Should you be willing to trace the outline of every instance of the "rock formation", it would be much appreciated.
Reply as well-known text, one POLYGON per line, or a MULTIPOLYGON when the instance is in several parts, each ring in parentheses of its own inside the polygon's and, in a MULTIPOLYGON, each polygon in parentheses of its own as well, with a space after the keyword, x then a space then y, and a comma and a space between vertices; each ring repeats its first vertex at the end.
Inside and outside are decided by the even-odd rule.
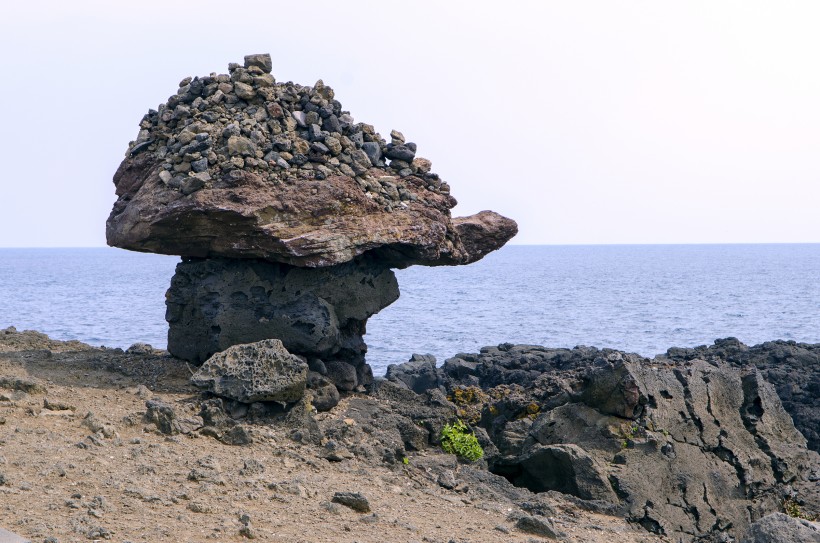
POLYGON ((778 340, 754 346, 746 346, 735 338, 727 338, 714 341, 714 345, 694 348, 672 348, 667 351, 666 358, 676 361, 686 361, 696 359, 726 362, 737 367, 753 366, 759 369, 766 380, 773 384, 784 407, 791 416, 797 429, 806 437, 809 448, 820 453, 820 345, 778 340))
POLYGON ((306 386, 308 368, 305 361, 287 351, 279 340, 272 339, 250 344, 232 346, 212 357, 200 367, 191 380, 194 385, 221 396, 228 396, 244 403, 271 401, 290 403, 298 401, 303 397, 306 386))
POLYGON ((229 65, 229 74, 183 79, 176 95, 141 119, 139 136, 131 145, 114 178, 118 199, 107 222, 107 243, 125 249, 193 257, 253 258, 299 266, 317 267, 341 264, 370 251, 391 267, 470 263, 502 245, 517 232, 515 222, 488 211, 464 218, 451 219, 449 211, 456 203, 447 184, 431 171, 431 161, 416 156, 416 145, 394 130, 389 144, 369 125, 356 122, 335 98, 335 92, 319 80, 313 87, 276 82, 270 72, 270 55, 252 55, 245 58, 245 66, 229 65))
POLYGON ((773 388, 753 365, 740 369, 725 362, 698 360, 656 363, 639 356, 606 349, 580 348, 570 350, 506 344, 482 349, 480 354, 459 354, 437 369, 433 359, 420 357, 404 365, 390 366, 387 378, 413 391, 442 390, 458 407, 459 416, 486 431, 489 441, 485 446, 490 469, 520 486, 539 492, 554 490, 588 500, 614 503, 629 520, 655 533, 668 535, 676 541, 724 541, 727 536, 743 538, 753 522, 770 513, 781 511, 785 498, 797 499, 810 511, 820 510, 820 456, 806 448, 806 440, 795 428, 773 388))
POLYGON ((170 353, 198 364, 228 346, 271 338, 280 339, 291 353, 307 357, 315 373, 345 391, 372 382, 372 374, 364 361, 366 319, 399 297, 392 269, 415 265, 456 265, 472 263, 505 244, 518 231, 515 222, 488 210, 465 218, 451 218, 450 209, 456 205, 448 184, 431 171, 431 161, 416 156, 417 146, 394 129, 388 143, 369 124, 357 123, 320 79, 313 87, 274 81, 270 55, 249 55, 242 66, 231 63, 228 74, 183 78, 175 95, 143 117, 137 139, 131 143, 114 179, 118 198, 107 222, 108 245, 133 250, 183 256, 167 296, 170 353))

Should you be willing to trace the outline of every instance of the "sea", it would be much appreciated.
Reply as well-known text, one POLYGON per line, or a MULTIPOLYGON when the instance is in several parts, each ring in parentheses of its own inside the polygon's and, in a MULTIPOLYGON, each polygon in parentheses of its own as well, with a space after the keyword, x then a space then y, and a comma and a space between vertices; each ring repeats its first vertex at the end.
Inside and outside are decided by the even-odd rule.
MULTIPOLYGON (((506 342, 570 348, 579 345, 614 348, 651 357, 673 346, 693 347, 731 336, 751 345, 777 339, 820 344, 820 244, 755 244, 747 245, 706 245, 508 246, 469 266, 427 268, 417 266, 396 272, 401 292, 400 299, 370 319, 367 325, 368 360, 377 375, 384 373, 389 364, 406 362, 413 353, 432 354, 441 362, 456 354, 506 342)), ((165 294, 179 257, 136 253, 112 248, 52 249, 0 249, 0 327, 38 330, 58 339, 76 339, 93 345, 125 348, 138 341, 160 348, 166 347, 165 294)))

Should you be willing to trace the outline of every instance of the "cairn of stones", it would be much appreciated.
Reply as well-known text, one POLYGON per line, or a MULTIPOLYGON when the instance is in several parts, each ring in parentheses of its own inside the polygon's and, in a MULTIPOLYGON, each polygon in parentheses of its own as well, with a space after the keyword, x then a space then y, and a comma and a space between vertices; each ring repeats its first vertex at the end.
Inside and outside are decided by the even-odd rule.
POLYGON ((456 204, 448 184, 432 171, 432 162, 416 155, 417 145, 393 129, 388 143, 368 124, 356 122, 321 79, 314 86, 275 82, 268 54, 245 56, 244 65, 230 63, 228 73, 182 79, 176 93, 141 119, 139 133, 114 176, 117 199, 106 225, 109 245, 131 250, 182 256, 166 296, 169 352, 176 357, 199 364, 230 346, 278 338, 289 352, 306 359, 315 383, 331 383, 341 391, 362 390, 372 384, 372 371, 366 363, 364 337, 367 319, 397 299, 400 292, 392 269, 415 265, 459 265, 471 263, 502 246, 518 232, 516 222, 488 210, 469 217, 451 218, 450 211, 456 204))

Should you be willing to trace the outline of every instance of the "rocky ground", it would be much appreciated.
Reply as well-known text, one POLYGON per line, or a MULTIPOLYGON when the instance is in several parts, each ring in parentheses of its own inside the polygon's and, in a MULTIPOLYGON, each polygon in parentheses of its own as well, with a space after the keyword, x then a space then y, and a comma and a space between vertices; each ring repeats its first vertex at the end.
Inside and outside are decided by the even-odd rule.
POLYGON ((241 541, 251 538, 267 541, 424 541, 429 542, 536 541, 554 537, 580 542, 652 542, 669 540, 629 525, 602 505, 551 492, 535 494, 489 473, 482 464, 461 463, 434 447, 406 452, 407 461, 372 460, 362 448, 336 446, 332 437, 369 428, 360 415, 378 408, 386 401, 353 393, 332 410, 315 416, 316 427, 287 420, 281 424, 227 405, 216 415, 189 382, 191 368, 161 352, 138 346, 128 350, 93 348, 78 342, 55 342, 40 333, 0 330, 0 526, 35 541, 241 541), (233 423, 207 432, 202 424, 227 413, 233 423), (341 494, 358 492, 366 501, 341 494))

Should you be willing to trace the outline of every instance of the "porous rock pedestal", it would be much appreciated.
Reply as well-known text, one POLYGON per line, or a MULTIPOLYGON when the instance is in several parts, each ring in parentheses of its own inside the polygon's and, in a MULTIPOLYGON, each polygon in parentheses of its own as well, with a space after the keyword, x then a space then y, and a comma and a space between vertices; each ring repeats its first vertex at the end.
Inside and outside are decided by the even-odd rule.
POLYGON ((372 383, 372 373, 365 363, 366 346, 362 338, 368 318, 397 299, 400 293, 394 273, 365 257, 356 261, 330 267, 313 269, 259 261, 228 259, 208 259, 184 261, 178 265, 167 294, 166 318, 169 323, 169 349, 175 356, 199 363, 233 345, 250 343, 269 338, 280 338, 287 351, 309 357, 313 370, 325 375, 333 373, 337 385, 348 391, 372 383))
POLYGON ((328 380, 343 391, 369 384, 373 376, 364 361, 366 319, 399 297, 391 267, 470 264, 503 245, 518 232, 516 222, 488 210, 464 218, 452 218, 449 211, 456 203, 447 184, 431 171, 431 161, 416 156, 417 146, 394 129, 388 143, 369 124, 357 123, 320 79, 313 87, 274 81, 270 55, 249 55, 243 65, 229 64, 229 73, 182 79, 175 95, 143 117, 137 139, 132 142, 114 178, 118 198, 109 217, 106 232, 109 245, 132 250, 183 256, 167 296, 167 319, 170 324, 168 348, 173 355, 197 363, 230 346, 271 338, 280 339, 289 352, 308 358, 313 374, 308 381, 324 388, 328 380))

